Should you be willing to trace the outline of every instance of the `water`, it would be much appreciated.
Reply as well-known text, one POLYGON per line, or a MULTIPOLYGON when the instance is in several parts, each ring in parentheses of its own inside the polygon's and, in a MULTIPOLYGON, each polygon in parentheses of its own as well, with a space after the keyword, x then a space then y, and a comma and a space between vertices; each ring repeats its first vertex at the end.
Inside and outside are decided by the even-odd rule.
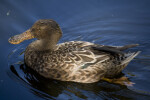
POLYGON ((57 99, 61 100, 74 99, 74 100, 78 99, 99 100, 108 99, 112 100, 117 99, 124 99, 128 100, 135 99, 139 99, 149 100, 150 98, 150 34, 150 5, 149 7, 150 1, 148 0, 114 0, 116 1, 108 0, 80 0, 76 1, 70 0, 71 1, 61 0, 62 1, 54 0, 47 0, 43 1, 29 0, 22 1, 18 0, 0 0, 0 7, 1 10, 0 15, 0 50, 1 54, 0 59, 0 100, 30 100, 57 99), (138 43, 140 46, 129 50, 134 51, 138 50, 142 51, 127 67, 123 72, 130 80, 130 81, 136 83, 132 86, 124 86, 110 83, 103 81, 91 84, 82 84, 70 82, 64 82, 53 80, 49 80, 42 77, 24 65, 23 53, 27 45, 33 41, 33 40, 26 41, 18 45, 12 45, 7 42, 8 38, 16 34, 21 33, 28 29, 36 20, 41 19, 45 19, 49 18, 53 19, 57 21, 62 29, 63 33, 63 37, 59 42, 61 43, 66 41, 77 40, 87 41, 100 44, 109 45, 122 45, 138 43))

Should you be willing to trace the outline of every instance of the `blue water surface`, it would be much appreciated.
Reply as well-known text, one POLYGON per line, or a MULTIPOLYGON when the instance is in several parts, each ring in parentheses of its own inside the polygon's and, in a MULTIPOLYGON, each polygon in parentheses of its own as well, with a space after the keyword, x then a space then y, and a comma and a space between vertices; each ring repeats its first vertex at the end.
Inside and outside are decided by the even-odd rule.
POLYGON ((0 3, 0 70, 0 100, 47 100, 52 99, 63 100, 85 100, 83 99, 92 100, 150 100, 150 33, 150 0, 1 0, 0 3), (122 45, 138 43, 140 46, 129 50, 134 51, 142 51, 127 67, 123 72, 124 75, 128 77, 131 82, 136 83, 132 86, 127 86, 105 82, 106 81, 101 81, 96 83, 88 84, 84 84, 69 82, 64 82, 53 80, 45 79, 26 67, 24 64, 24 51, 27 45, 34 40, 25 41, 22 43, 17 45, 13 45, 8 43, 8 38, 12 36, 23 32, 31 27, 33 23, 40 19, 53 19, 57 21, 62 29, 63 33, 63 36, 59 42, 60 43, 67 41, 78 40, 87 41, 99 44, 108 45, 122 45))

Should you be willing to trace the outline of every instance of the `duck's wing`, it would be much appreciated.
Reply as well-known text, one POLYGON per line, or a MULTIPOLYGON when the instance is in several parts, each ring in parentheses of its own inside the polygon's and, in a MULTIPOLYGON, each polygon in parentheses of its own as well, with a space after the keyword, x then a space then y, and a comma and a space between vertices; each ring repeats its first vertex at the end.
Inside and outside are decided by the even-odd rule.
POLYGON ((125 59, 129 57, 133 58, 129 60, 132 60, 135 56, 135 54, 130 53, 132 54, 122 52, 122 50, 124 50, 131 47, 138 46, 136 45, 128 45, 120 47, 116 46, 107 46, 94 44, 89 42, 79 41, 74 41, 70 42, 67 42, 60 45, 61 50, 62 49, 64 49, 68 52, 66 52, 67 55, 65 59, 65 62, 69 63, 74 64, 78 67, 76 68, 79 69, 86 68, 97 63, 104 63, 102 62, 109 61, 111 59, 119 59, 115 61, 119 61, 116 63, 119 63, 128 61, 130 61, 125 59), (132 55, 133 57, 129 56, 132 55))
MULTIPOLYGON (((103 49, 101 49, 101 51, 97 49, 95 44, 89 42, 79 41, 72 41, 70 42, 66 42, 58 45, 59 48, 58 49, 62 51, 64 51, 64 53, 63 54, 67 56, 64 56, 64 62, 70 64, 70 65, 74 64, 72 65, 76 66, 77 69, 87 68, 89 66, 96 64, 98 62, 104 62, 104 61, 109 59, 110 57, 109 58, 109 53, 103 51, 108 51, 103 49)), ((98 45, 101 47, 103 47, 103 45, 98 45)))
POLYGON ((84 69, 89 68, 87 67, 92 66, 98 63, 102 63, 108 60, 113 56, 111 55, 123 55, 123 52, 120 51, 114 48, 107 47, 102 45, 97 45, 89 42, 79 41, 74 42, 76 41, 72 42, 69 42, 61 44, 62 47, 61 48, 65 47, 65 50, 69 52, 66 52, 67 56, 65 58, 65 62, 67 63, 74 64, 75 67, 76 65, 76 69, 74 70, 84 69))

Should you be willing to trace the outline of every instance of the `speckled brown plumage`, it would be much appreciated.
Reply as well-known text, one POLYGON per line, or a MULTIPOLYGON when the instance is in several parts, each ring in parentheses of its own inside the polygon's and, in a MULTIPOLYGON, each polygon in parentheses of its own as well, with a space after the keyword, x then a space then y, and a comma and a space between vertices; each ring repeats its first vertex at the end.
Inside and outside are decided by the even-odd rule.
MULTIPOLYGON (((59 26, 55 21, 51 20, 39 20, 27 31, 31 34, 24 39, 25 41, 27 37, 28 38, 35 38, 39 39, 35 41, 30 44, 29 45, 26 49, 25 54, 25 61, 26 65, 30 67, 36 71, 41 75, 47 78, 51 78, 64 81, 70 81, 86 83, 90 83, 99 81, 100 79, 105 77, 107 78, 111 78, 115 76, 121 72, 135 56, 139 54, 139 52, 131 53, 125 53, 122 51, 131 47, 137 46, 136 44, 116 47, 114 46, 107 46, 95 44, 89 42, 79 41, 72 41, 59 44, 57 44, 58 40, 61 38, 62 34, 61 30, 59 26)), ((13 44, 17 44, 19 40, 18 35, 9 39, 9 42, 13 44)))

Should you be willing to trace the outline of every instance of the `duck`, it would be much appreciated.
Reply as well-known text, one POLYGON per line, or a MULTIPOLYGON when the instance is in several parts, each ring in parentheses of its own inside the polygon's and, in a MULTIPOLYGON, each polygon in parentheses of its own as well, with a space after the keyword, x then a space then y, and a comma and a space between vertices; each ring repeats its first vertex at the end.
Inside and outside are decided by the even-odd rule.
POLYGON ((132 44, 121 46, 110 46, 98 44, 95 44, 91 42, 81 41, 70 41, 62 43, 58 43, 58 42, 62 36, 62 31, 60 27, 57 22, 51 19, 40 19, 33 24, 31 28, 30 28, 26 31, 18 35, 13 36, 8 39, 9 43, 14 44, 18 44, 24 41, 30 39, 34 38, 38 39, 34 41, 27 46, 24 55, 24 60, 26 65, 35 71, 42 76, 46 78, 48 78, 63 81, 67 81, 83 83, 92 83, 97 82, 104 78, 106 78, 110 79, 118 75, 122 72, 122 71, 129 63, 132 59, 140 53, 140 51, 132 52, 125 52, 127 49, 138 46, 138 44, 132 44))

